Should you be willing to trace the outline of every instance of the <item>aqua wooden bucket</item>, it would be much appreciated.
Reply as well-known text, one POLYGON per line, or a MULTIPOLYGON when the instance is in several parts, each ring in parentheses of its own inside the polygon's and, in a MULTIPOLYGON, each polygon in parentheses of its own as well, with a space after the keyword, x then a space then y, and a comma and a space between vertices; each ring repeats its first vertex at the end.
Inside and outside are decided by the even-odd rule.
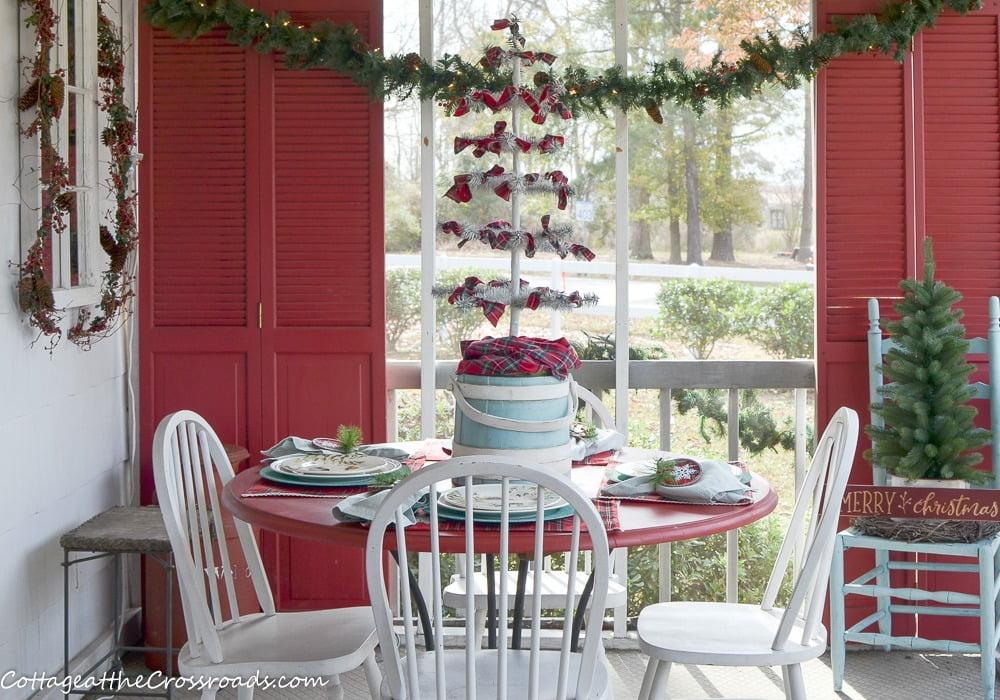
POLYGON ((462 456, 480 454, 509 456, 549 466, 559 473, 567 473, 571 466, 571 445, 569 428, 575 417, 577 398, 573 378, 562 380, 551 376, 505 377, 470 375, 457 375, 451 386, 456 402, 453 456, 462 456))

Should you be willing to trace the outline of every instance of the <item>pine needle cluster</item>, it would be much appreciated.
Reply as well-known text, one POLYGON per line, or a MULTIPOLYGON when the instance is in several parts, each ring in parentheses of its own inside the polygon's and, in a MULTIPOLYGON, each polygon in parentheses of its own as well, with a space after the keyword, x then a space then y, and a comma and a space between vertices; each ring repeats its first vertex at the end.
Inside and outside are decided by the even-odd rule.
POLYGON ((884 357, 884 363, 877 368, 889 381, 877 390, 884 401, 871 405, 872 412, 883 419, 885 426, 869 425, 865 431, 872 440, 872 449, 865 452, 865 458, 890 473, 908 479, 959 479, 977 483, 986 481, 986 475, 973 467, 984 459, 977 450, 990 442, 991 432, 975 426, 976 408, 969 403, 974 391, 967 381, 976 367, 965 359, 970 347, 961 320, 963 312, 952 307, 963 298, 957 290, 934 278, 935 267, 930 237, 925 239, 924 279, 911 278, 899 283, 905 297, 894 306, 901 319, 886 322, 885 327, 895 345, 884 357))

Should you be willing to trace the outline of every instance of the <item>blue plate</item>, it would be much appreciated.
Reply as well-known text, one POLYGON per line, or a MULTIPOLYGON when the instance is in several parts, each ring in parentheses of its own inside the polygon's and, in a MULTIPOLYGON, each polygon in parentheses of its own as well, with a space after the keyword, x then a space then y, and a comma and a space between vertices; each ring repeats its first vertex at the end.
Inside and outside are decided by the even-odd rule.
MULTIPOLYGON (((438 516, 442 519, 457 521, 466 521, 465 511, 440 504, 438 504, 438 516)), ((544 520, 552 520, 564 518, 573 515, 573 509, 570 504, 545 511, 544 520)), ((501 514, 496 512, 487 512, 475 511, 472 518, 476 522, 499 524, 501 520, 501 514)), ((509 520, 511 524, 534 522, 535 514, 516 513, 510 515, 509 520)))
POLYGON ((325 488, 330 488, 360 486, 367 486, 371 484, 375 475, 360 475, 356 477, 345 477, 334 480, 327 477, 321 481, 305 476, 300 476, 279 472, 265 465, 260 472, 260 476, 269 481, 286 485, 303 486, 325 488))

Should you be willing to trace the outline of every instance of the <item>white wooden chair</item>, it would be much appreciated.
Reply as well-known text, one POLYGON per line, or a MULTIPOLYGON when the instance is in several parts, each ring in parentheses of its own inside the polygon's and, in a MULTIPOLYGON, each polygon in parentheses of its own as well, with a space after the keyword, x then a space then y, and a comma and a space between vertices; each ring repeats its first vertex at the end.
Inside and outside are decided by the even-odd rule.
MULTIPOLYGON (((887 652, 891 647, 958 653, 978 653, 981 658, 981 679, 984 700, 994 699, 996 680, 995 654, 1000 643, 1000 613, 996 601, 1000 586, 1000 533, 971 542, 909 542, 868 535, 850 527, 837 535, 831 579, 831 660, 835 691, 842 688, 848 642, 882 647, 887 652), (975 641, 940 638, 939 634, 920 633, 920 616, 978 617, 979 639, 975 641), (850 581, 845 582, 844 555, 847 550, 873 551, 874 567, 850 581), (845 601, 848 595, 866 596, 875 602, 875 611, 847 627, 845 601), (893 633, 893 616, 902 614, 915 616, 916 634, 893 633), (974 580, 974 594, 955 580, 964 577, 974 580)), ((994 296, 989 299, 989 323, 987 337, 971 338, 968 355, 987 358, 989 382, 973 382, 974 398, 987 401, 993 440, 991 446, 992 488, 1000 488, 1000 380, 993 371, 1000 363, 1000 299, 994 296)), ((873 404, 883 401, 878 389, 885 380, 876 368, 896 341, 882 336, 877 299, 869 299, 868 359, 870 400, 873 404)), ((886 470, 873 464, 873 480, 876 485, 886 485, 886 470)), ((882 419, 872 414, 873 423, 882 419)))
MULTIPOLYGON (((374 654, 377 641, 371 607, 360 607, 302 612, 277 613, 250 525, 227 517, 238 533, 260 610, 240 610, 235 591, 234 573, 224 535, 224 518, 218 490, 235 475, 222 444, 212 428, 195 412, 181 410, 162 419, 155 434, 153 462, 156 491, 175 559, 188 640, 179 652, 178 665, 181 675, 217 681, 202 690, 202 699, 214 698, 222 679, 249 679, 255 677, 304 677, 325 678, 328 698, 344 698, 338 675, 364 665, 371 695, 377 698, 380 676, 374 654)), ((238 698, 247 700, 253 696, 253 685, 239 686, 238 698)))
MULTIPOLYGON (((563 594, 568 583, 567 572, 552 568, 551 557, 546 557, 542 564, 540 581, 542 594, 542 610, 563 609, 563 594)), ((484 571, 487 567, 481 556, 473 581, 473 589, 475 606, 473 614, 478 636, 482 640, 486 634, 489 604, 490 600, 488 582, 484 571)), ((585 406, 588 418, 597 426, 611 429, 615 427, 611 414, 597 395, 578 384, 575 389, 578 398, 585 406)), ((464 566, 452 576, 443 593, 444 604, 457 610, 465 611, 467 591, 464 566)), ((612 556, 612 574, 608 582, 606 609, 624 609, 627 605, 627 589, 615 573, 615 557, 612 556)), ((517 572, 508 572, 509 607, 513 607, 516 592, 517 572)), ((575 583, 575 597, 578 602, 584 591, 587 578, 578 578, 575 583)), ((534 577, 529 575, 526 581, 526 594, 533 589, 534 577)), ((497 576, 494 583, 494 591, 499 589, 497 576)))
MULTIPOLYGON (((385 700, 496 698, 506 700, 579 700, 611 697, 610 674, 601 648, 600 617, 605 607, 609 566, 607 537, 602 520, 590 499, 564 477, 541 467, 502 457, 462 457, 431 464, 406 477, 389 492, 375 514, 367 540, 366 573, 382 653, 384 677, 381 696, 385 700), (501 516, 493 528, 463 527, 463 552, 494 551, 502 572, 511 559, 508 490, 514 481, 566 499, 573 523, 568 561, 576 563, 581 547, 591 546, 594 581, 591 606, 585 611, 588 631, 579 652, 572 652, 572 618, 575 612, 575 579, 589 575, 577 567, 569 567, 569 585, 563 592, 562 630, 557 649, 542 648, 540 569, 536 570, 533 594, 525 600, 531 642, 526 649, 509 649, 510 630, 501 624, 497 649, 481 650, 473 619, 465 620, 465 649, 445 648, 441 561, 441 523, 438 499, 457 479, 467 485, 459 487, 465 502, 464 520, 473 522, 473 478, 484 473, 500 478, 501 516), (431 589, 421 592, 427 599, 435 643, 428 651, 418 651, 409 576, 398 576, 401 601, 402 653, 398 647, 385 564, 385 550, 392 550, 401 563, 417 548, 430 551, 433 566, 431 589), (429 524, 406 528, 402 507, 414 493, 428 491, 429 524)), ((518 533, 517 539, 539 562, 548 551, 563 551, 567 534, 560 534, 561 543, 554 543, 544 527, 544 512, 540 505, 530 517, 535 526, 532 532, 518 533)), ((508 619, 508 577, 500 575, 499 619, 508 619)), ((466 576, 471 579, 473 556, 466 556, 466 576)), ((466 599, 467 610, 475 606, 471 590, 466 599)))
POLYGON ((782 666, 785 696, 791 700, 806 699, 800 663, 821 656, 826 651, 826 632, 821 621, 825 602, 828 578, 841 503, 856 450, 859 426, 857 412, 844 406, 836 412, 816 446, 812 464, 801 487, 790 522, 760 605, 707 602, 671 602, 654 604, 641 611, 637 625, 640 650, 650 657, 640 693, 640 700, 664 697, 671 663, 737 666, 782 666), (786 609, 775 607, 776 597, 793 555, 796 542, 805 530, 804 556, 786 609))

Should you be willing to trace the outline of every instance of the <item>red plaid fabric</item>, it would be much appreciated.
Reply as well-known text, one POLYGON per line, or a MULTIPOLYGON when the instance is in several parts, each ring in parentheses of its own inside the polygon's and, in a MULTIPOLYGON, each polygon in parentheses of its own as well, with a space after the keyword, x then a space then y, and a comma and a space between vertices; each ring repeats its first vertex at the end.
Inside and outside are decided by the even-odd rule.
POLYGON ((517 336, 499 338, 488 337, 481 340, 466 340, 461 343, 463 358, 457 369, 458 374, 490 376, 520 376, 537 374, 548 371, 555 377, 565 379, 571 370, 580 367, 581 363, 566 338, 554 340, 517 336))
POLYGON ((354 487, 323 487, 317 488, 302 486, 283 485, 263 483, 258 483, 250 486, 241 496, 246 497, 283 496, 342 499, 351 495, 368 492, 368 488, 364 486, 354 487))

